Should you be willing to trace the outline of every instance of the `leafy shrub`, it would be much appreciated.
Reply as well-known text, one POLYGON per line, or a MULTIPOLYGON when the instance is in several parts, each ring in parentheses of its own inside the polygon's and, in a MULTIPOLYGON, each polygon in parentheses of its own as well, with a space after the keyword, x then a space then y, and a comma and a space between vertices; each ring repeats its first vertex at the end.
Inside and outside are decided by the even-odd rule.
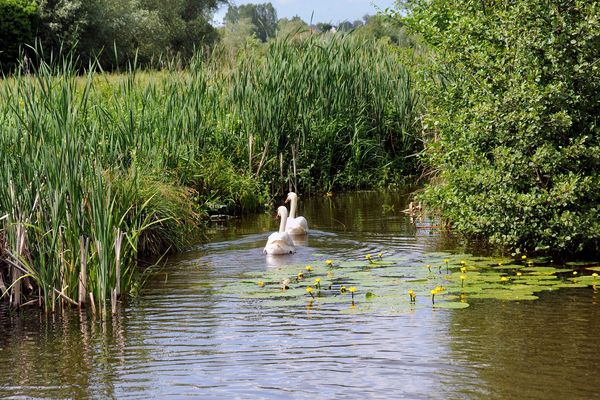
POLYGON ((432 52, 431 62, 420 68, 421 85, 428 98, 428 109, 423 122, 427 145, 425 158, 436 175, 422 197, 457 229, 467 235, 487 237, 492 243, 510 247, 517 252, 536 250, 567 254, 588 251, 598 253, 600 241, 600 173, 600 140, 598 118, 600 111, 600 28, 600 5, 594 1, 549 2, 541 0, 519 0, 511 2, 498 2, 474 0, 408 1, 408 15, 404 21, 428 43, 432 52))

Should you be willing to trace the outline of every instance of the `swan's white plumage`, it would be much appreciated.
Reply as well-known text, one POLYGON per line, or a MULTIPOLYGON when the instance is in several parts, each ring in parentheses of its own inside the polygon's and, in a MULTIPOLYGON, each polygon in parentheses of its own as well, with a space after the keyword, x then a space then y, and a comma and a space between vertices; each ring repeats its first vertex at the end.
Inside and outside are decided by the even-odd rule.
POLYGON ((295 252, 295 248, 292 239, 286 231, 286 225, 288 213, 287 208, 283 206, 279 206, 277 214, 281 219, 279 231, 271 234, 263 251, 263 253, 273 255, 293 254, 295 252))
POLYGON ((308 233, 308 224, 306 219, 302 216, 295 216, 297 210, 297 206, 298 200, 297 196, 294 192, 290 192, 287 197, 286 202, 287 204, 288 200, 291 203, 289 216, 286 223, 286 232, 291 235, 304 235, 308 233))

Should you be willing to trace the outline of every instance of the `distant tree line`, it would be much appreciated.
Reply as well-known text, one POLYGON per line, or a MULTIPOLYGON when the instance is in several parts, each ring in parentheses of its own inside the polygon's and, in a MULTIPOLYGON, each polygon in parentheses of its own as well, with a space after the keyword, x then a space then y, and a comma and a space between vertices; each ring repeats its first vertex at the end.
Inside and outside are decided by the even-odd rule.
POLYGON ((98 60, 104 69, 111 70, 127 65, 136 59, 139 66, 161 67, 168 61, 179 60, 185 63, 195 51, 211 48, 220 41, 223 47, 234 51, 249 42, 259 44, 279 36, 290 36, 309 33, 327 33, 336 31, 377 38, 388 38, 392 43, 404 45, 408 39, 398 21, 384 15, 366 16, 353 22, 344 21, 336 25, 324 21, 310 25, 298 17, 278 19, 276 10, 271 3, 234 5, 225 0, 171 0, 167 2, 159 0, 0 0, 0 71, 6 73, 14 70, 22 62, 26 70, 41 54, 47 58, 52 54, 56 60, 58 54, 73 51, 81 67, 85 68, 91 61, 98 60), (217 29, 210 23, 215 11, 223 4, 230 4, 221 28, 217 29))
POLYGON ((24 49, 30 60, 34 56, 31 51, 27 54, 27 46, 41 46, 47 56, 51 53, 57 54, 61 50, 75 49, 80 62, 84 65, 97 58, 105 68, 113 68, 123 65, 137 57, 139 63, 148 63, 162 55, 171 59, 175 56, 189 57, 197 48, 214 43, 218 38, 216 30, 210 23, 213 13, 226 0, 171 0, 167 2, 159 0, 0 0, 0 68, 5 72, 13 69, 19 61, 19 51, 24 49))
POLYGON ((313 33, 345 33, 377 39, 383 39, 388 40, 393 44, 401 46, 412 46, 413 42, 410 37, 406 34, 401 21, 395 18, 391 18, 387 15, 366 15, 354 21, 342 21, 336 25, 331 22, 319 22, 312 24, 307 23, 298 16, 289 19, 285 18, 278 19, 276 11, 271 3, 256 4, 230 5, 224 19, 224 26, 219 30, 223 46, 228 49, 234 50, 248 44, 258 45, 276 37, 302 36, 308 32, 313 33))

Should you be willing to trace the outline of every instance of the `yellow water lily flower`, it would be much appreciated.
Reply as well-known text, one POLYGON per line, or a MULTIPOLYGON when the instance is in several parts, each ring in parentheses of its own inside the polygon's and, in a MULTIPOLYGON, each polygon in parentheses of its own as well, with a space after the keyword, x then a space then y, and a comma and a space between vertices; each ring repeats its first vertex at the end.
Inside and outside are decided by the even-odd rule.
POLYGON ((413 302, 414 302, 416 297, 416 294, 412 289, 408 291, 408 293, 410 297, 410 301, 413 302))
POLYGON ((311 272, 312 270, 312 266, 310 265, 308 265, 305 267, 306 271, 311 272))
POLYGON ((303 272, 299 272, 297 275, 298 280, 300 280, 304 279, 304 275, 303 272))
POLYGON ((526 255, 522 255, 521 259, 524 260, 528 259, 527 258, 527 256, 526 255))
POLYGON ((309 286, 306 288, 306 292, 314 299, 313 288, 309 286))
POLYGON ((463 274, 467 272, 467 268, 465 267, 461 267, 460 270, 462 274, 463 272, 463 274))
POLYGON ((465 280, 466 279, 466 275, 460 275, 460 279, 463 280, 465 280))
POLYGON ((260 281, 256 284, 258 284, 258 286, 262 287, 266 284, 262 281, 260 281))
POLYGON ((431 270, 431 265, 429 264, 428 263, 427 267, 430 272, 431 270))
POLYGON ((326 265, 331 266, 333 265, 333 260, 329 259, 325 261, 326 265))
POLYGON ((501 283, 502 282, 505 282, 509 280, 509 278, 504 276, 500 278, 501 283))
POLYGON ((598 273, 592 273, 591 277, 592 276, 595 280, 598 276, 598 273))
POLYGON ((316 278, 315 281, 316 284, 318 284, 322 281, 321 280, 320 278, 316 278))
POLYGON ((573 271, 572 273, 573 275, 577 275, 579 273, 577 271, 573 271))
POLYGON ((345 286, 341 286, 340 288, 340 292, 342 293, 346 293, 347 290, 345 286))
POLYGON ((352 303, 354 303, 354 294, 356 290, 356 288, 355 287, 351 287, 348 289, 351 293, 352 299, 352 303))
POLYGON ((383 257, 383 253, 381 251, 379 254, 378 252, 378 257, 381 258, 383 257))
POLYGON ((444 261, 443 259, 444 263, 448 264, 449 263, 449 259, 444 259, 444 261))
POLYGON ((372 255, 369 254, 365 255, 365 259, 366 259, 370 261, 371 260, 371 256, 372 255))
POLYGON ((521 272, 517 272, 516 275, 518 276, 522 276, 522 273, 521 272))

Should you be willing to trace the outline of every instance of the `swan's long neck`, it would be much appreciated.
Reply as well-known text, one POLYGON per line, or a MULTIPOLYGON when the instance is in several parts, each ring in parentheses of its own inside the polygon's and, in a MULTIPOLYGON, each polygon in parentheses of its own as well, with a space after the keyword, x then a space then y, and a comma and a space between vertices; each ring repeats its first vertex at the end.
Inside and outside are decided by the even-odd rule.
POLYGON ((279 214, 280 214, 281 222, 280 220, 279 232, 281 233, 285 232, 286 221, 288 216, 287 209, 284 210, 281 210, 279 214))
POLYGON ((289 217, 291 218, 295 218, 296 213, 297 209, 297 205, 298 201, 297 197, 293 197, 291 200, 290 210, 289 217))

